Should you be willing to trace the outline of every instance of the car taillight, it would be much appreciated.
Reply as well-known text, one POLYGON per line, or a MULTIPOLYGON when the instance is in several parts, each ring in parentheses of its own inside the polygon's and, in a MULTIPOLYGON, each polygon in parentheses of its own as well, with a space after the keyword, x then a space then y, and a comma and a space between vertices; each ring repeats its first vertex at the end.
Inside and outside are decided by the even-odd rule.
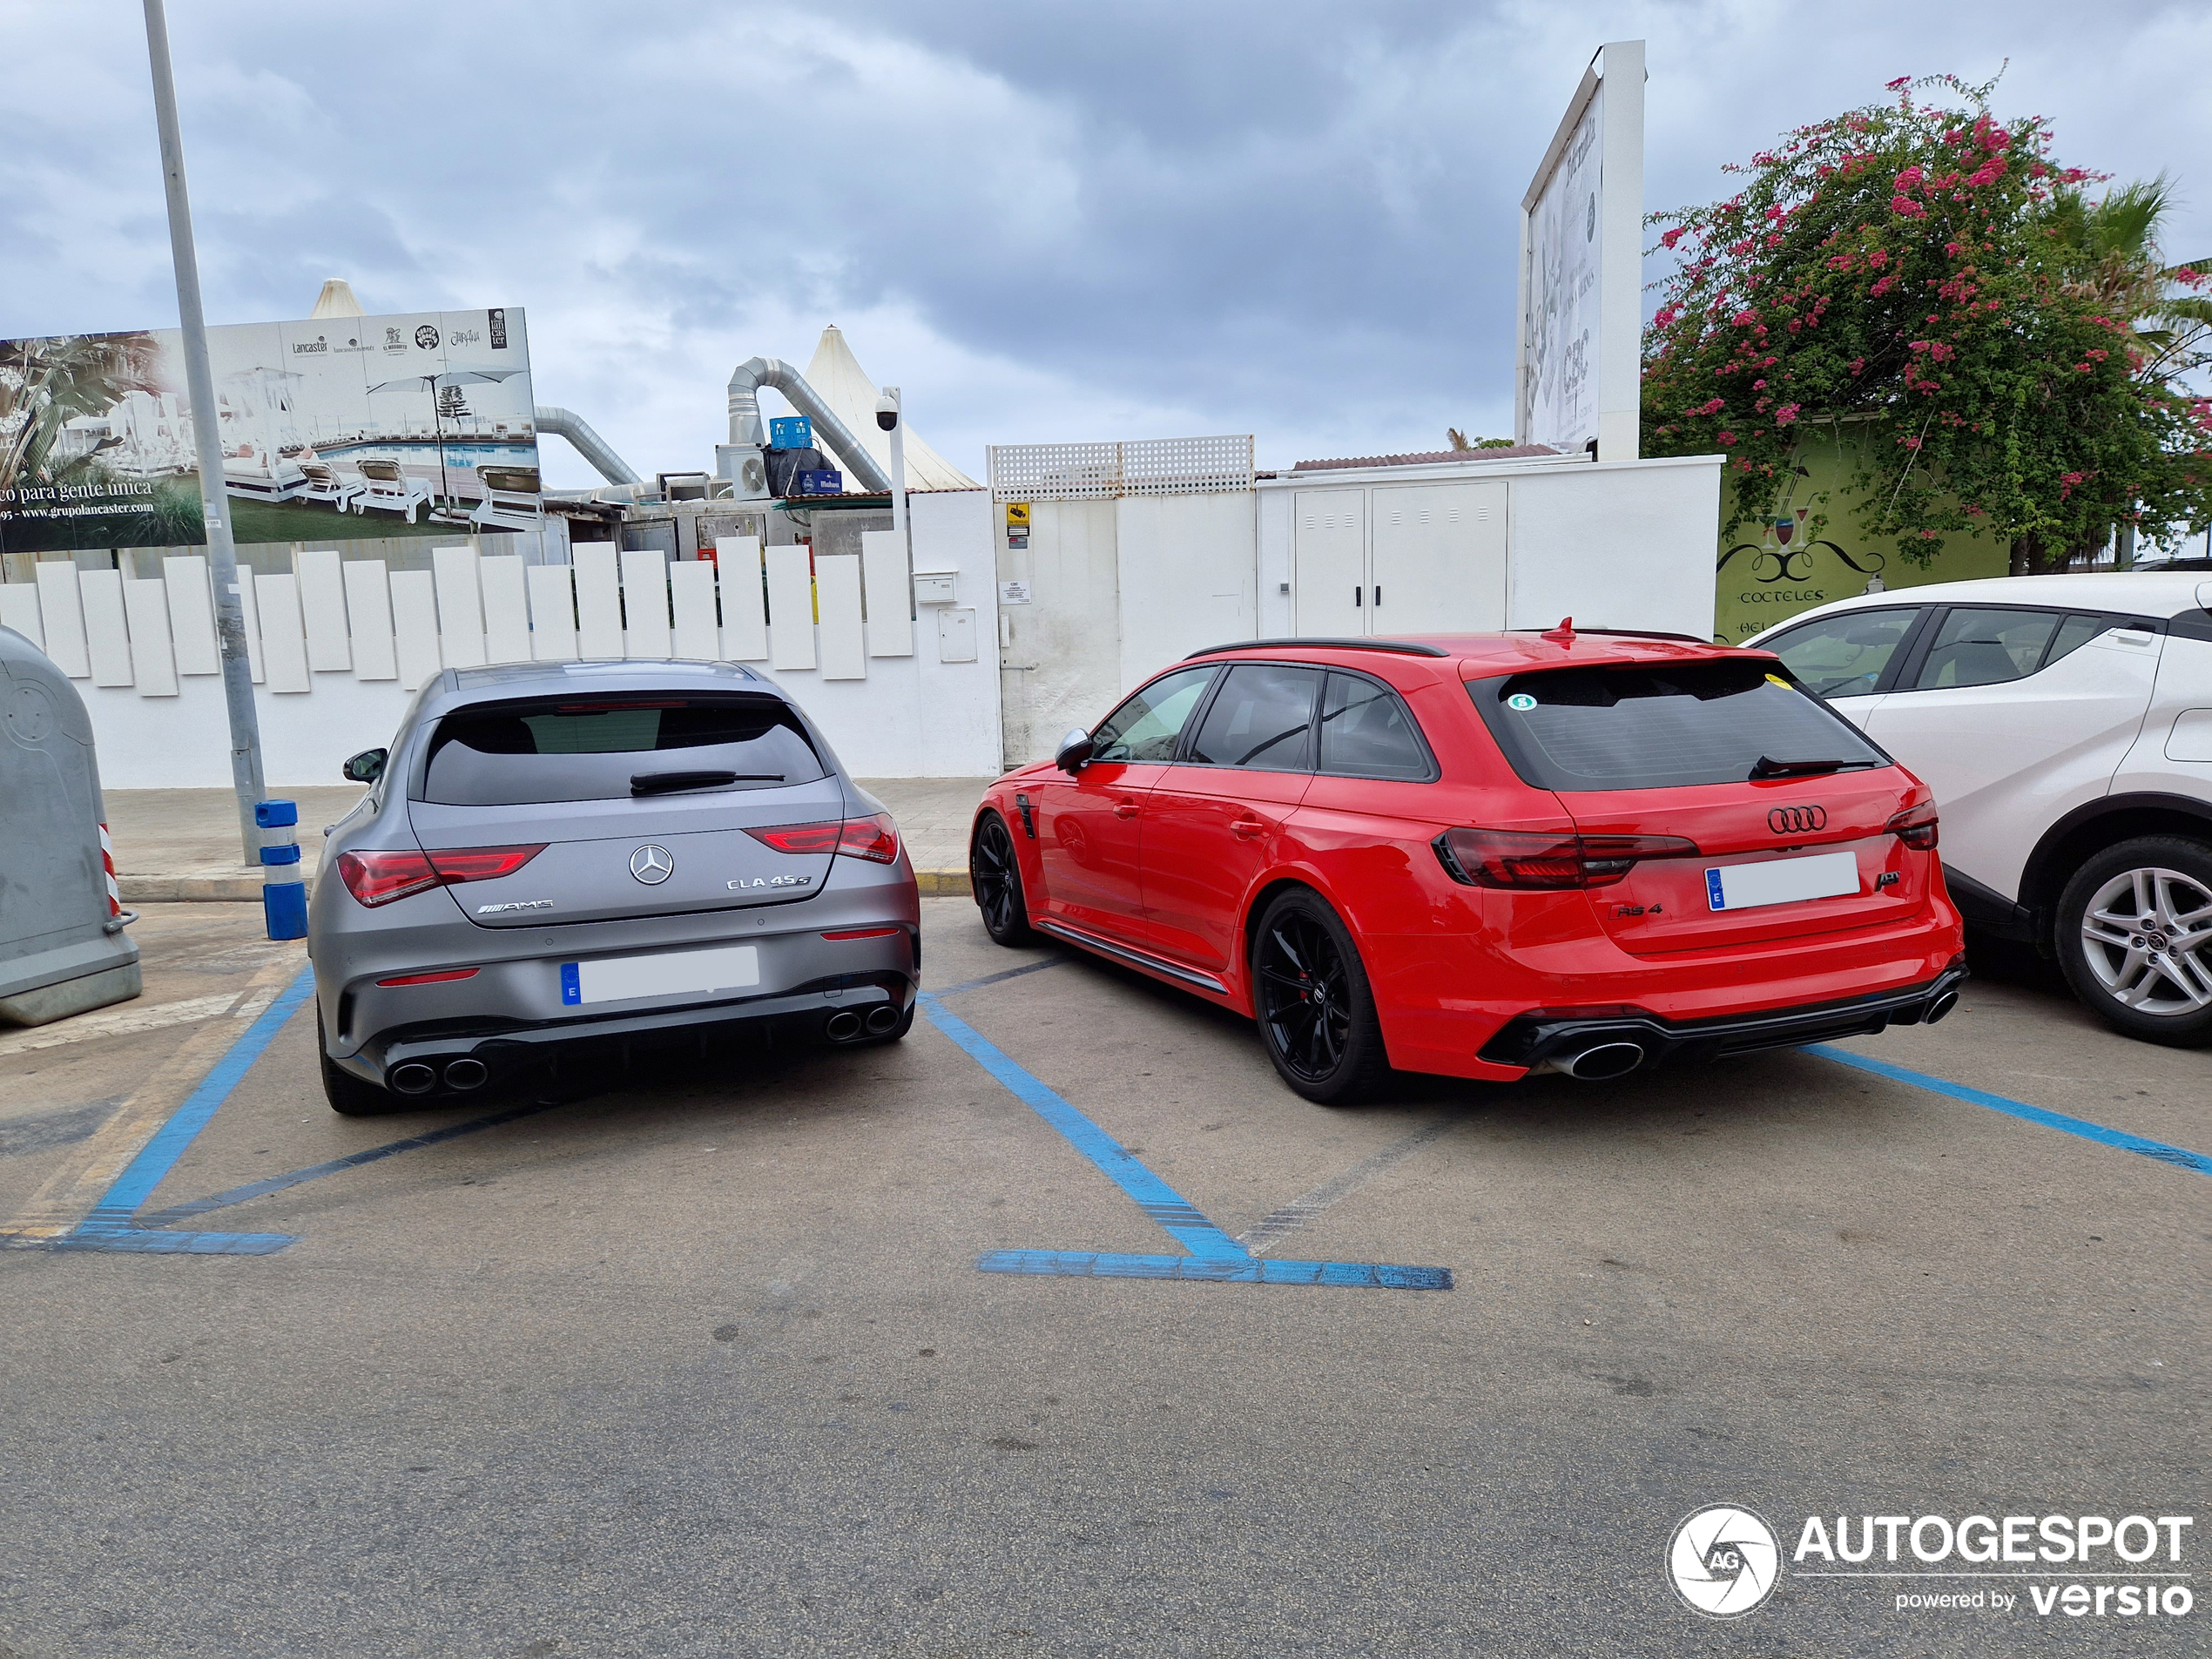
POLYGON ((1898 813, 1885 824, 1885 832, 1896 834, 1905 846, 1916 850, 1931 851, 1938 848, 1939 837, 1939 813, 1937 804, 1932 801, 1898 813))
POLYGON ((379 979, 374 983, 381 988, 393 988, 448 982, 473 977, 481 970, 474 968, 435 971, 379 979))
POLYGON ((899 845, 895 823, 887 813, 865 819, 749 829, 747 833, 779 852, 795 854, 840 853, 880 863, 892 863, 898 857, 899 845))
POLYGON ((545 844, 511 846, 421 851, 368 851, 341 853, 337 861, 338 873, 348 892, 364 907, 374 907, 438 886, 502 877, 514 873, 544 849, 545 844))
POLYGON ((1441 833, 1432 844, 1442 866, 1454 880, 1467 885, 1522 889, 1575 889, 1602 887, 1621 880, 1637 862, 1647 860, 1698 856, 1699 848, 1686 838, 1659 835, 1577 834, 1453 828, 1441 833))

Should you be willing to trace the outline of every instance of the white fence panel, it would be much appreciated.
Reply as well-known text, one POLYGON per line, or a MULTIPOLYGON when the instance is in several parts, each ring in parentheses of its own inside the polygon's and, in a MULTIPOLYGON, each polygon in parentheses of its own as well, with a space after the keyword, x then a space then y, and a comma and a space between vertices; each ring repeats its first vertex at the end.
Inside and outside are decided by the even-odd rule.
POLYGON ((524 563, 519 556, 501 556, 482 557, 477 564, 483 604, 486 659, 496 664, 529 662, 531 658, 531 644, 524 563))
POLYGON ((130 637, 131 659, 136 688, 142 697, 178 696, 179 689, 172 644, 166 583, 161 578, 130 578, 124 583, 124 598, 130 637))
POLYGON ((867 654, 872 657, 911 657, 914 652, 910 561, 906 537, 896 531, 866 531, 861 536, 867 625, 867 654))
POLYGON ((34 583, 0 583, 0 627, 6 627, 24 636, 41 650, 44 650, 44 635, 41 619, 37 586, 34 583))
POLYGON ((36 564, 36 582, 40 598, 44 638, 43 649, 68 678, 86 678, 91 672, 78 571, 72 562, 45 560, 36 564))
POLYGON ((335 550, 302 550, 295 559, 299 596, 306 638, 307 662, 311 671, 344 671, 352 667, 344 581, 340 554, 335 550))
POLYGON ((412 692, 437 673, 441 666, 437 599, 435 577, 429 571, 399 571, 391 574, 389 583, 395 630, 397 676, 403 689, 412 692))
POLYGON ((297 579, 288 575, 253 577, 268 688, 276 693, 305 693, 312 689, 297 579))
POLYGON ((379 560, 345 561, 342 573, 351 625, 351 648, 356 678, 367 681, 395 679, 398 675, 391 604, 384 561, 379 560))
POLYGON ((464 546, 432 549, 439 623, 442 661, 445 666, 458 668, 482 666, 486 661, 483 610, 477 577, 478 556, 474 548, 464 546))
POLYGON ((240 566, 233 590, 239 598, 248 656, 250 678, 256 685, 265 683, 266 671, 256 590, 251 569, 240 566))
POLYGON ((671 652, 667 557, 657 549, 624 550, 620 561, 625 630, 624 656, 631 658, 665 659, 671 652))
POLYGON ((772 546, 765 550, 771 664, 776 670, 812 670, 816 664, 811 549, 804 545, 772 546))
POLYGON ((862 576, 859 555, 825 555, 816 559, 816 586, 820 614, 819 643, 822 677, 826 680, 862 680, 867 676, 862 610, 862 576))
POLYGON ((168 588, 168 605, 175 664, 180 675, 219 674, 221 665, 207 561, 205 556, 175 556, 163 558, 163 574, 168 588))
POLYGON ((719 657, 719 636, 716 604, 715 566, 709 562, 685 561, 668 565, 668 579, 673 617, 672 653, 678 659, 713 660, 719 657))
POLYGON ((620 659, 624 656, 621 591, 617 551, 610 543, 577 545, 573 549, 579 658, 587 660, 620 659))
POLYGON ((527 589, 531 615, 531 656, 536 661, 567 661, 577 657, 577 631, 571 567, 565 565, 543 565, 526 567, 527 589))
POLYGON ((760 543, 758 537, 717 538, 717 577, 723 631, 722 655, 725 660, 745 662, 766 660, 770 654, 764 599, 760 543))
POLYGON ((127 622, 119 570, 109 570, 80 571, 78 583, 92 682, 98 686, 128 686, 133 684, 127 622))

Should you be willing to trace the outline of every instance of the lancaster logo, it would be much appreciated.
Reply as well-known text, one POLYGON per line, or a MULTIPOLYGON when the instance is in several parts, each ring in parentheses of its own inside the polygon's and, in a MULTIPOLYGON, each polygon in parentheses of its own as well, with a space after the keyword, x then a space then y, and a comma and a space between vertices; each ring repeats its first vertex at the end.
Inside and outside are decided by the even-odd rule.
POLYGON ((728 880, 726 884, 728 890, 743 891, 765 888, 789 888, 802 887, 812 885, 813 877, 803 875, 795 875, 728 880))
POLYGON ((1777 834, 1804 833, 1824 829, 1828 820, 1824 809, 1817 805, 1776 807, 1767 815, 1770 830, 1777 834))

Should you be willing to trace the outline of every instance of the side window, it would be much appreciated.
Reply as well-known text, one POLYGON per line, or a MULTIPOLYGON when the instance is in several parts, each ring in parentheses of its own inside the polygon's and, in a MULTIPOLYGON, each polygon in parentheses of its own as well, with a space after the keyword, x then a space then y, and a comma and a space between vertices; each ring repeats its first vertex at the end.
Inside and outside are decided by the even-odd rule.
POLYGON ((1776 652, 1806 689, 1823 698, 1871 694, 1919 613, 1915 608, 1850 610, 1818 619, 1783 634, 1764 647, 1776 652))
POLYGON ((1211 704, 1187 757, 1193 763, 1270 771, 1304 771, 1311 768, 1311 732, 1315 700, 1322 677, 1319 670, 1279 664, 1247 663, 1235 665, 1211 704))
POLYGON ((1395 693, 1372 681, 1346 674, 1328 675, 1320 722, 1319 771, 1328 773, 1378 779, 1428 781, 1433 774, 1429 757, 1409 709, 1395 693))
POLYGON ((1183 729, 1218 669, 1216 664, 1173 671, 1151 683, 1125 701, 1094 733, 1094 762, 1165 762, 1172 759, 1183 729))
POLYGON ((1984 609, 1953 609, 1943 618, 1914 682, 1914 689, 1948 689, 2005 683, 2035 672, 2062 618, 2062 612, 1984 609))
POLYGON ((2112 628, 2114 624, 2110 619, 2101 616, 2068 616, 2060 625, 2040 666, 2048 667, 2112 628))

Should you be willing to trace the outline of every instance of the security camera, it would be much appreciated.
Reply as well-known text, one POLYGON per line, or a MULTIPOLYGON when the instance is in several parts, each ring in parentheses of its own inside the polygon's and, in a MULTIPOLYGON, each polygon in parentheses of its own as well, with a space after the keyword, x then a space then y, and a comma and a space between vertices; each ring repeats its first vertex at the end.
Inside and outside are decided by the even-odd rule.
POLYGON ((900 418, 899 401, 887 392, 878 399, 875 407, 876 423, 882 431, 890 432, 897 427, 900 418))

